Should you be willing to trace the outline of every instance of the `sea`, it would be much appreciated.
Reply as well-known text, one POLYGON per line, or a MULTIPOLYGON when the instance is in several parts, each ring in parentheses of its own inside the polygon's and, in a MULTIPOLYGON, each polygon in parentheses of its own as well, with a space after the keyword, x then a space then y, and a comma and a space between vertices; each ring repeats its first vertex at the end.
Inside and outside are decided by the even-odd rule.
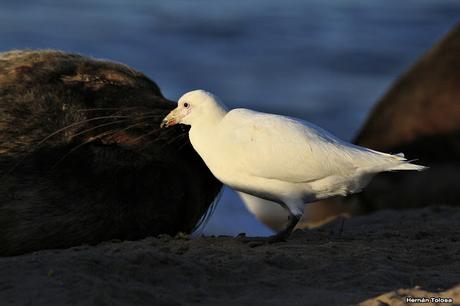
MULTIPOLYGON (((460 22, 460 0, 262 0, 240 1, 205 0, 28 0, 14 1, 0 0, 0 51, 15 49, 58 49, 121 62, 140 70, 158 83, 166 97, 176 100, 185 92, 195 89, 205 89, 216 94, 230 107, 242 107, 297 117, 317 124, 346 140, 351 140, 357 132, 371 109, 396 79, 450 29, 460 22)), ((200 233, 207 235, 234 235, 244 232, 249 235, 270 235, 271 231, 255 219, 232 190, 225 188, 212 216, 200 233)))

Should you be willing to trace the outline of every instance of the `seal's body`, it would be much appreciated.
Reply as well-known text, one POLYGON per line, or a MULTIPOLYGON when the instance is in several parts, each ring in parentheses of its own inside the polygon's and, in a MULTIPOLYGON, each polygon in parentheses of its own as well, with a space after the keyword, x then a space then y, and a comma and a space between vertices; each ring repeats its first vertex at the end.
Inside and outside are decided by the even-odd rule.
POLYGON ((124 65, 53 51, 14 51, 0 54, 0 255, 11 255, 49 248, 62 248, 86 243, 92 244, 111 239, 137 239, 162 233, 191 232, 218 194, 221 186, 191 147, 183 127, 159 130, 160 120, 176 105, 163 97, 157 85, 142 74, 124 65))

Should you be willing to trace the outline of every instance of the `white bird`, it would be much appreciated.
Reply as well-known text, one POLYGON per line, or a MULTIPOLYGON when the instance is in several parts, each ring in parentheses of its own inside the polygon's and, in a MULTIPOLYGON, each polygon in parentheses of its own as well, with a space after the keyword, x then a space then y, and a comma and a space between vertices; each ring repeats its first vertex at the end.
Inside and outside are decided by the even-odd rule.
MULTIPOLYGON (((255 218, 270 229, 275 232, 279 232, 283 230, 287 225, 289 220, 290 212, 282 207, 278 203, 260 198, 246 193, 241 192, 237 192, 237 193, 247 209, 255 218)), ((306 206, 304 214, 308 213, 306 206)))
POLYGON ((392 155, 357 146, 338 139, 321 128, 302 120, 279 115, 263 113, 245 109, 234 109, 229 111, 214 94, 201 90, 195 90, 185 94, 178 100, 178 106, 163 119, 161 127, 166 127, 178 124, 190 125, 189 138, 194 149, 201 157, 214 176, 224 184, 235 190, 278 203, 289 212, 289 222, 283 230, 271 237, 270 241, 285 240, 290 234, 302 215, 306 203, 336 196, 344 196, 350 193, 358 192, 379 172, 399 170, 424 170, 424 166, 412 164, 401 154, 392 155))

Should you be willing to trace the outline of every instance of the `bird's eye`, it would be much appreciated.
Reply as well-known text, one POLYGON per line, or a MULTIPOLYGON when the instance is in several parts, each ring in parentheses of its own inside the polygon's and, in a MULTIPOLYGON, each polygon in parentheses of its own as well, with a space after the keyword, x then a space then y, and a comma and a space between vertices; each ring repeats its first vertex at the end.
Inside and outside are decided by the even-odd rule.
POLYGON ((189 103, 186 102, 182 105, 186 108, 189 108, 190 104, 189 106, 189 103))

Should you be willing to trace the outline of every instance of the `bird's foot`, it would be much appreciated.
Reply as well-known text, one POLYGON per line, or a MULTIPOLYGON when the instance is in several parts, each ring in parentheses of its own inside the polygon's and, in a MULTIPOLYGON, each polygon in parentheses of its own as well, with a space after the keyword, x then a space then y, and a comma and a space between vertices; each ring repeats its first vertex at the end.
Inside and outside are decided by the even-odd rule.
POLYGON ((297 216, 293 215, 291 215, 289 219, 289 222, 285 229, 272 236, 271 235, 268 239, 268 243, 272 243, 287 242, 287 240, 291 234, 296 225, 300 219, 301 215, 297 216))
POLYGON ((288 237, 289 237, 300 218, 300 216, 291 215, 289 223, 285 229, 272 236, 268 237, 248 237, 243 233, 239 234, 236 238, 240 241, 247 244, 251 247, 255 247, 268 244, 280 243, 281 242, 286 242, 288 237))
POLYGON ((287 238, 288 238, 290 233, 287 233, 283 231, 281 232, 280 232, 267 238, 268 243, 270 244, 282 242, 287 242, 287 238))
POLYGON ((239 241, 246 244, 251 248, 260 246, 265 245, 269 243, 268 240, 269 237, 248 237, 244 234, 240 234, 235 238, 239 241))
POLYGON ((244 235, 239 235, 235 238, 243 243, 247 244, 251 248, 270 244, 282 242, 286 242, 287 240, 288 235, 286 235, 278 233, 272 236, 266 237, 247 237, 244 235))

